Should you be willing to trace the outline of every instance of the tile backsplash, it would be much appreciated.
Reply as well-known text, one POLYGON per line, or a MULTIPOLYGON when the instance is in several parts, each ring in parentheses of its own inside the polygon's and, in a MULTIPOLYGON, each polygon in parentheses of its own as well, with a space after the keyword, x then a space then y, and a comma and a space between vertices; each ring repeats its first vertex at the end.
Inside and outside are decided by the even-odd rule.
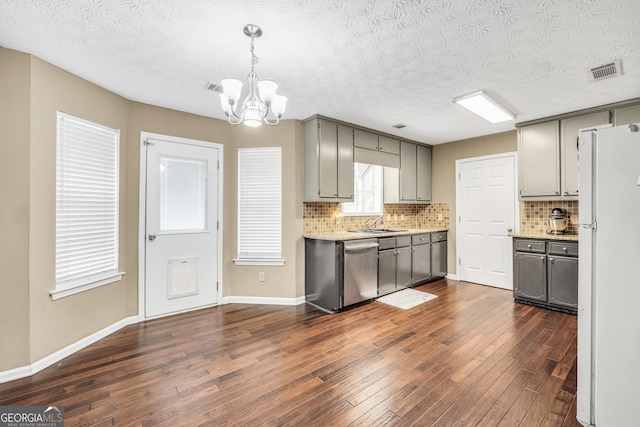
POLYGON ((550 218, 552 209, 557 207, 566 211, 567 217, 574 216, 574 224, 570 220, 567 232, 571 234, 578 234, 578 215, 579 201, 533 201, 531 202, 520 202, 521 228, 521 233, 545 233, 548 227, 547 220, 550 218))
MULTIPOLYGON (((384 226, 377 228, 440 229, 449 229, 450 211, 449 203, 434 203, 429 205, 417 204, 385 204, 383 209, 384 221, 384 226)), ((364 223, 377 217, 373 216, 342 216, 340 203, 319 202, 304 203, 303 218, 303 233, 307 235, 355 230, 364 228, 364 223)))

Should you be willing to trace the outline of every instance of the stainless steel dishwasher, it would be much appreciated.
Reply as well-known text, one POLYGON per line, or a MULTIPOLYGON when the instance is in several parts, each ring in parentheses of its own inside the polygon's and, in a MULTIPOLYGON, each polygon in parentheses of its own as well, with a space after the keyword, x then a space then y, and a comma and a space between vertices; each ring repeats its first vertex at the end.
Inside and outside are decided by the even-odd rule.
POLYGON ((353 304, 375 298, 377 297, 378 267, 377 268, 378 254, 378 243, 377 239, 363 239, 359 240, 344 241, 343 271, 344 273, 343 284, 343 306, 347 306, 353 304))

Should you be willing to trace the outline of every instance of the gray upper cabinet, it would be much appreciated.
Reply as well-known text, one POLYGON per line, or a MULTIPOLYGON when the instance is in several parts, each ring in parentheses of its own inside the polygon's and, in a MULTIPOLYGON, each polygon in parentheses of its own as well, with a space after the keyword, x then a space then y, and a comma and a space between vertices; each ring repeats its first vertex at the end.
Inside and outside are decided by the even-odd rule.
POLYGON ((303 123, 304 137, 304 176, 303 193, 305 202, 320 201, 353 201, 353 129, 347 126, 337 124, 330 121, 314 118, 303 123))
POLYGON ((384 173, 384 203, 430 203, 431 199, 431 191, 432 183, 431 178, 432 164, 431 166, 432 156, 431 147, 421 145, 403 141, 400 144, 400 168, 385 168, 384 173))
POLYGON ((578 179, 578 134, 580 129, 598 126, 610 123, 610 112, 608 110, 599 112, 560 120, 561 144, 561 187, 563 196, 578 196, 578 190, 579 186, 578 179))
POLYGON ((401 142, 400 149, 400 178, 399 182, 400 200, 404 202, 409 201, 416 202, 417 192, 416 186, 417 172, 417 156, 416 145, 408 142, 401 142))
POLYGON ((337 174, 338 180, 337 184, 338 192, 338 198, 353 200, 354 194, 354 168, 353 164, 354 160, 353 153, 353 128, 339 124, 338 127, 338 137, 337 141, 338 153, 338 167, 337 174))
POLYGON ((534 197, 551 197, 560 195, 560 178, 559 121, 552 121, 523 127, 518 130, 519 185, 519 193, 521 198, 534 197))
POLYGON ((358 129, 354 129, 354 146, 374 150, 378 150, 378 135, 373 133, 358 129))
POLYGON ((399 140, 380 135, 378 138, 378 150, 386 153, 398 155, 400 152, 400 142, 399 140))
POLYGON ((614 126, 627 125, 633 123, 640 123, 640 104, 615 109, 613 113, 613 120, 614 126))
POLYGON ((610 123, 610 110, 604 110, 592 113, 524 126, 518 129, 519 183, 519 195, 521 200, 578 200, 578 133, 580 129, 598 126, 610 123))
POLYGON ((356 147, 379 151, 385 153, 398 155, 400 151, 400 144, 398 140, 384 136, 378 135, 374 133, 359 129, 355 129, 354 134, 354 146, 356 147))
POLYGON ((432 151, 431 147, 417 145, 417 174, 416 191, 417 201, 421 203, 426 202, 430 202, 432 197, 432 151))

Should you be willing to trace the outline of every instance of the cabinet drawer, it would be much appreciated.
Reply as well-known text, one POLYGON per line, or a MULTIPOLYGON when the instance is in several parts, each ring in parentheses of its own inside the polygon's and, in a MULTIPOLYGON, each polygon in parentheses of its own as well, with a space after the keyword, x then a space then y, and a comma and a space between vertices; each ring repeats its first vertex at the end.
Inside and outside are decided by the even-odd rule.
POLYGON ((432 233, 431 236, 431 242, 433 243, 437 242, 446 241, 447 240, 447 236, 446 232, 439 232, 435 233, 432 233))
POLYGON ((406 247, 411 245, 411 236, 400 236, 396 237, 396 247, 400 248, 401 247, 406 247))
POLYGON ((548 242, 548 253, 552 255, 574 256, 578 256, 578 243, 556 242, 548 242))
POLYGON ((545 241, 539 240, 520 239, 516 239, 514 243, 515 243, 515 251, 526 252, 541 253, 545 253, 545 241))
POLYGON ((395 248, 396 244, 396 238, 394 237, 388 237, 384 238, 379 238, 378 241, 379 246, 378 249, 380 251, 388 249, 392 249, 395 248))
POLYGON ((430 235, 428 234, 418 234, 420 235, 415 235, 411 236, 412 238, 412 245, 416 245, 425 244, 430 242, 430 235))

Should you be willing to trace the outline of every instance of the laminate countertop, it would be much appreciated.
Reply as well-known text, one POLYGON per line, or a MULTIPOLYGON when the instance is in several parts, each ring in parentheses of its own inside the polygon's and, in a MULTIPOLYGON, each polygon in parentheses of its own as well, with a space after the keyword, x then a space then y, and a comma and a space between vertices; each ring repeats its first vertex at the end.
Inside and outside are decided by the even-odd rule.
POLYGON ((421 234, 425 233, 446 232, 449 230, 440 228, 435 228, 433 229, 402 229, 402 231, 391 231, 385 232, 367 233, 355 231, 344 231, 327 233, 313 234, 306 234, 302 237, 309 239, 339 241, 362 239, 384 237, 388 237, 421 234))
POLYGON ((560 234, 556 235, 552 234, 548 234, 543 232, 519 232, 517 233, 513 232, 508 234, 508 236, 516 238, 521 238, 540 239, 549 240, 572 241, 578 241, 578 234, 560 234))

